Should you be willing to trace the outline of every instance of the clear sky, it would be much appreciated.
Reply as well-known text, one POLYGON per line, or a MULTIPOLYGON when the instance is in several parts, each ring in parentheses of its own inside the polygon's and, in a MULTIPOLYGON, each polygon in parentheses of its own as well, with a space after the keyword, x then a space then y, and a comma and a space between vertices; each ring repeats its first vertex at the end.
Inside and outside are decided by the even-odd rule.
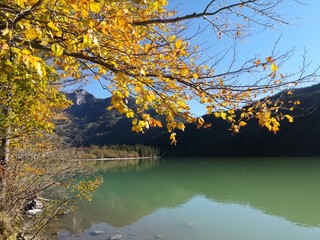
MULTIPOLYGON (((263 57, 268 57, 277 39, 281 36, 277 49, 285 52, 295 48, 294 54, 281 71, 284 72, 294 72, 298 71, 301 64, 301 57, 305 49, 308 51, 307 56, 308 60, 313 62, 310 71, 320 65, 320 0, 299 0, 304 4, 300 4, 293 0, 286 0, 278 7, 277 11, 282 15, 284 20, 290 23, 289 25, 277 25, 275 29, 262 31, 258 28, 253 29, 253 34, 237 43, 237 52, 239 60, 253 57, 257 54, 263 57)), ((169 6, 178 6, 177 10, 179 14, 183 15, 202 11, 209 0, 169 0, 169 6)), ((218 41, 214 32, 209 30, 198 37, 197 41, 202 42, 206 40, 208 45, 215 45, 207 54, 214 54, 219 48, 223 49, 233 44, 233 40, 229 39, 225 35, 218 41)), ((104 98, 110 96, 107 91, 105 91, 94 81, 90 81, 84 88, 89 92, 100 98, 104 98)), ((191 106, 194 113, 200 115, 205 114, 204 107, 192 102, 191 106)), ((196 21, 190 31, 192 32, 199 25, 196 21)))

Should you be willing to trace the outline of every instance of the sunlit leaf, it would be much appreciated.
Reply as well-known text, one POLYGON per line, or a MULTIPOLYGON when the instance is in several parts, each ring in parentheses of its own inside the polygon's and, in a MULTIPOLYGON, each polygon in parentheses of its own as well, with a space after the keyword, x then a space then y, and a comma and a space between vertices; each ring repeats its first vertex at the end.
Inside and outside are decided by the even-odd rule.
POLYGON ((293 117, 289 115, 285 115, 285 116, 291 124, 292 121, 293 123, 293 117))
POLYGON ((59 44, 53 44, 51 47, 52 52, 56 54, 55 55, 59 57, 60 56, 63 54, 64 50, 59 44))
POLYGON ((276 72, 278 70, 278 66, 277 65, 273 63, 272 65, 271 63, 271 68, 272 72, 276 72))
POLYGON ((176 48, 179 48, 177 49, 181 48, 182 44, 183 43, 181 39, 177 40, 175 44, 176 48))
POLYGON ((99 2, 91 2, 90 5, 90 10, 94 13, 99 13, 101 9, 101 6, 99 2))

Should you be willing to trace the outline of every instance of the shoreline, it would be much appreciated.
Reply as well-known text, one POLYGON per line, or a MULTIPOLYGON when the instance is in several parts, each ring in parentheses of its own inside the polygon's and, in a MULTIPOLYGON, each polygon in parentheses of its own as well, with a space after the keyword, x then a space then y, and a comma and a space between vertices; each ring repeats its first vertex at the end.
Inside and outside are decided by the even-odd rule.
POLYGON ((91 159, 72 159, 69 161, 118 161, 131 160, 148 159, 157 159, 161 157, 156 156, 158 157, 119 157, 107 158, 91 159))

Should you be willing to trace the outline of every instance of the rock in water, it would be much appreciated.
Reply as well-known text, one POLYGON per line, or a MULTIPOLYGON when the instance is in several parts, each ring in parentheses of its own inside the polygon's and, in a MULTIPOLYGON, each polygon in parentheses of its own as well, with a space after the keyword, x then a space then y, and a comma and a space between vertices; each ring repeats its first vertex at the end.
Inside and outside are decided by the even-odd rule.
POLYGON ((26 212, 26 214, 30 215, 34 215, 38 214, 42 212, 43 208, 44 207, 42 202, 36 199, 34 199, 29 202, 28 202, 24 208, 24 209, 26 212))
POLYGON ((89 234, 92 235, 94 236, 95 235, 100 235, 104 233, 103 231, 102 231, 97 230, 93 231, 89 234))
POLYGON ((163 237, 163 235, 159 234, 155 234, 154 237, 156 239, 162 239, 163 237))
POLYGON ((43 211, 40 209, 31 209, 26 212, 28 215, 35 215, 40 213, 43 211))
POLYGON ((122 235, 115 235, 111 237, 110 236, 109 240, 118 240, 122 238, 122 235))
POLYGON ((34 199, 32 200, 26 204, 26 206, 24 208, 26 211, 34 209, 43 209, 43 203, 40 201, 36 199, 34 199))

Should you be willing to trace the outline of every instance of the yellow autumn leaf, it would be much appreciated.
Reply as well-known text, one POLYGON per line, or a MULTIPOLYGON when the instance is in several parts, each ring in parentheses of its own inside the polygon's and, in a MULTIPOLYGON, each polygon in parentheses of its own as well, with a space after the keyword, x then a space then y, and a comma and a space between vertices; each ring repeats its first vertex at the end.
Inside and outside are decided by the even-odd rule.
POLYGON ((44 74, 42 66, 40 62, 34 62, 33 64, 38 74, 42 77, 44 74))
POLYGON ((271 63, 271 68, 272 72, 276 72, 278 70, 278 66, 277 65, 273 63, 272 65, 271 63))
POLYGON ((150 103, 154 102, 152 101, 155 100, 156 97, 155 96, 152 92, 151 94, 145 96, 146 100, 150 103))
POLYGON ((81 12, 82 16, 84 17, 88 17, 89 13, 86 9, 82 9, 81 12))
POLYGON ((135 86, 134 89, 135 92, 138 93, 141 91, 141 87, 137 86, 135 86))
POLYGON ((197 120, 198 124, 203 125, 204 123, 204 119, 201 117, 200 116, 197 120))
POLYGON ((28 1, 25 0, 24 1, 26 4, 27 5, 31 6, 37 3, 39 1, 37 0, 26 0, 28 1))
POLYGON ((178 100, 177 103, 178 106, 184 108, 188 105, 183 101, 178 100))
POLYGON ((178 48, 179 49, 182 45, 182 40, 180 39, 178 40, 177 40, 175 44, 176 48, 178 48))
POLYGON ((162 128, 163 126, 161 122, 162 121, 154 120, 155 123, 157 127, 158 127, 162 128))
POLYGON ((4 28, 6 29, 2 30, 2 35, 5 36, 10 32, 9 28, 4 28))
POLYGON ((53 44, 51 47, 52 52, 57 56, 61 56, 62 55, 64 50, 63 49, 59 44, 53 44))
POLYGON ((147 121, 145 121, 145 128, 148 129, 149 129, 149 122, 147 121))
POLYGON ((139 126, 144 127, 145 127, 146 123, 146 121, 141 121, 141 119, 138 123, 139 126))
POLYGON ((129 118, 133 118, 134 117, 134 113, 131 109, 131 111, 129 111, 126 113, 126 117, 129 118))
POLYGON ((16 0, 16 2, 20 8, 25 8, 25 0, 16 0))
POLYGON ((146 75, 146 71, 142 68, 140 71, 140 74, 145 75, 146 75))
POLYGON ((89 6, 91 12, 92 11, 94 13, 99 13, 101 9, 101 6, 99 2, 91 2, 89 6))
POLYGON ((38 36, 38 34, 35 28, 29 28, 31 29, 26 29, 28 30, 24 31, 24 34, 26 37, 27 38, 30 40, 36 39, 38 36))
POLYGON ((194 73, 193 76, 194 79, 198 79, 199 77, 197 73, 194 73))
POLYGON ((132 125, 136 125, 138 123, 138 119, 136 118, 135 117, 132 121, 132 125))
POLYGON ((57 31, 59 31, 59 28, 51 21, 47 24, 48 26, 49 27, 54 30, 57 31))
POLYGON ((170 136, 171 144, 177 145, 176 144, 177 142, 176 137, 176 133, 171 133, 170 136))
POLYGON ((74 9, 72 10, 79 11, 80 11, 80 9, 78 5, 76 4, 71 4, 70 6, 74 9))
POLYGON ((185 124, 183 123, 178 123, 177 128, 183 131, 185 130, 185 124))
POLYGON ((285 115, 285 116, 291 124, 292 121, 293 123, 293 117, 289 115, 285 115))
POLYGON ((229 122, 234 122, 235 121, 232 116, 228 116, 227 119, 229 122))
POLYGON ((25 55, 30 55, 31 53, 28 49, 24 49, 20 52, 25 55))
POLYGON ((224 112, 222 111, 221 110, 220 115, 223 120, 226 120, 227 116, 228 115, 224 112))
POLYGON ((176 36, 174 35, 172 35, 169 40, 171 42, 173 42, 176 38, 176 36))
POLYGON ((247 123, 243 121, 240 121, 238 125, 239 127, 243 127, 247 125, 247 123))

